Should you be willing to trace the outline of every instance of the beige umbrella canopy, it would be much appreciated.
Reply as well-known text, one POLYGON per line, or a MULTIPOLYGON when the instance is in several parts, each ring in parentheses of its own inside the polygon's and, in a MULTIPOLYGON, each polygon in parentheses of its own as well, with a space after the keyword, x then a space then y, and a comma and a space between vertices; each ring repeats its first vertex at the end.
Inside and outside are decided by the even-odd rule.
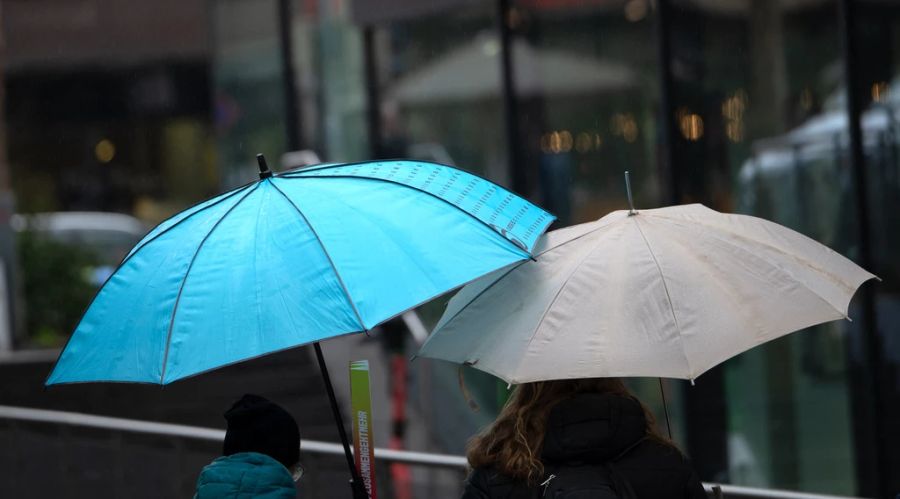
POLYGON ((859 285, 874 276, 832 250, 790 229, 756 217, 723 214, 697 204, 634 212, 618 211, 592 222, 547 233, 535 251, 536 260, 494 272, 464 287, 450 302, 437 327, 417 355, 470 365, 513 383, 555 379, 632 376, 693 379, 719 363, 764 342, 813 325, 847 317, 849 302, 859 285))
MULTIPOLYGON (((401 104, 418 104, 491 98, 501 96, 500 51, 499 41, 495 36, 478 36, 471 42, 456 49, 401 79, 388 93, 401 104)), ((636 85, 638 79, 630 69, 618 63, 590 58, 573 53, 535 48, 523 40, 517 39, 513 43, 514 78, 517 96, 549 95, 572 95, 622 90, 636 85)))

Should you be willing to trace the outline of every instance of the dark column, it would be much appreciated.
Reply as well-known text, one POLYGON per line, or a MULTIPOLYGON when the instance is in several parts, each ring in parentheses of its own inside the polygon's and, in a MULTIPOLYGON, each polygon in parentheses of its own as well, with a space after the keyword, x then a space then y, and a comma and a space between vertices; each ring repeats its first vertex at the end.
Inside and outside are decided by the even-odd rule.
POLYGON ((380 107, 380 91, 374 37, 374 27, 368 26, 363 29, 363 43, 364 71, 367 101, 366 115, 367 133, 370 152, 373 158, 384 158, 382 143, 382 137, 380 107))
POLYGON ((509 14, 511 9, 510 0, 498 0, 498 29, 501 45, 501 73, 507 143, 508 166, 512 185, 512 190, 521 195, 526 197, 530 194, 529 176, 524 164, 520 141, 521 137, 519 126, 519 110, 515 87, 512 55, 512 35, 509 23, 509 14))
MULTIPOLYGON (((862 285, 861 291, 862 321, 853 328, 854 334, 863 336, 855 340, 863 344, 864 355, 849 358, 852 387, 850 391, 854 424, 857 478, 859 493, 866 496, 889 497, 890 470, 886 469, 887 457, 884 427, 881 344, 877 331, 877 323, 873 283, 862 285)), ((852 0, 839 0, 839 9, 847 103, 850 166, 853 178, 858 244, 858 263, 868 270, 877 273, 872 256, 868 182, 864 155, 860 120, 862 93, 859 80, 858 49, 854 35, 856 27, 855 20, 856 8, 852 0)))
POLYGON ((760 112, 749 113, 748 118, 750 136, 760 137, 773 136, 782 133, 787 115, 787 70, 785 58, 785 49, 782 4, 782 0, 754 0, 748 4, 750 9, 749 18, 749 35, 751 67, 750 98, 765 105, 760 112))
POLYGON ((685 398, 684 409, 685 425, 687 436, 687 449, 695 469, 703 481, 727 482, 728 457, 727 452, 727 409, 724 394, 724 377, 720 366, 709 371, 696 381, 696 386, 685 386, 684 390, 685 398))
POLYGON ((24 328, 23 316, 20 312, 24 307, 20 293, 18 264, 16 252, 15 235, 9 224, 11 215, 15 212, 15 199, 11 184, 9 163, 7 153, 4 66, 6 47, 5 41, 4 18, 0 11, 0 261, 5 266, 3 278, 8 295, 6 303, 0 303, 0 307, 8 308, 7 324, 0 324, 0 351, 13 347, 15 342, 25 333, 24 328))
MULTIPOLYGON (((701 479, 711 481, 725 481, 727 470, 727 408, 722 367, 718 367, 707 372, 692 386, 684 383, 684 413, 687 436, 687 450, 701 479)), ((672 72, 673 50, 673 24, 675 20, 671 0, 657 0, 657 35, 660 94, 660 124, 659 155, 660 175, 667 195, 664 199, 670 204, 677 204, 683 201, 684 189, 690 169, 680 167, 676 144, 680 140, 677 132, 675 112, 676 104, 674 76, 672 72)), ((710 192, 701 192, 699 201, 715 207, 710 192)), ((680 149, 686 153, 689 149, 680 149)))
POLYGON ((296 76, 294 67, 292 17, 291 0, 278 0, 279 41, 282 66, 282 86, 284 91, 286 144, 287 150, 294 151, 302 148, 302 143, 299 100, 297 94, 296 76))
POLYGON ((679 177, 675 160, 674 143, 676 136, 676 130, 674 106, 674 85, 671 67, 672 58, 671 43, 671 11, 670 0, 658 0, 656 25, 657 29, 658 63, 660 90, 660 107, 659 112, 660 120, 659 155, 658 159, 661 181, 664 185, 667 193, 667 201, 671 204, 676 204, 680 201, 682 193, 679 182, 679 177))

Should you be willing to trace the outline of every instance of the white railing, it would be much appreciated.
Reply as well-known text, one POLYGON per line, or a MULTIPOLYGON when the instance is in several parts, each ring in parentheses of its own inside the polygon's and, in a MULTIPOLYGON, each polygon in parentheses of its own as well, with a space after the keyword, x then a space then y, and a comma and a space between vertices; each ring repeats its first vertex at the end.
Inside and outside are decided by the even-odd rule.
MULTIPOLYGON (((135 420, 70 412, 7 406, 0 405, 0 419, 94 428, 107 430, 218 442, 222 442, 226 433, 222 430, 184 425, 135 420)), ((790 491, 715 484, 703 484, 712 497, 759 499, 856 499, 851 497, 802 493, 790 491)), ((436 467, 465 470, 467 466, 467 460, 464 456, 375 448, 375 459, 428 467, 436 467)), ((301 443, 302 452, 310 454, 343 455, 343 448, 340 444, 303 439, 301 443)))

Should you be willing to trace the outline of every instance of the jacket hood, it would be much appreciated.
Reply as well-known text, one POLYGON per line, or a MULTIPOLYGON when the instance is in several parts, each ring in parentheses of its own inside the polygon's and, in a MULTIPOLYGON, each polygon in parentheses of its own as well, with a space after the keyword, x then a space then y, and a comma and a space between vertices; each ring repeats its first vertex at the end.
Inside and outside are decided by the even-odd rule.
POLYGON ((615 458, 644 438, 646 433, 646 420, 641 405, 634 399, 611 394, 585 393, 560 402, 551 410, 547 421, 542 453, 542 458, 549 462, 603 462, 615 458))
POLYGON ((283 465, 273 458, 263 454, 252 452, 244 452, 218 458, 204 468, 198 479, 195 499, 216 499, 225 497, 239 499, 261 498, 266 499, 293 499, 296 495, 296 489, 290 473, 283 465))

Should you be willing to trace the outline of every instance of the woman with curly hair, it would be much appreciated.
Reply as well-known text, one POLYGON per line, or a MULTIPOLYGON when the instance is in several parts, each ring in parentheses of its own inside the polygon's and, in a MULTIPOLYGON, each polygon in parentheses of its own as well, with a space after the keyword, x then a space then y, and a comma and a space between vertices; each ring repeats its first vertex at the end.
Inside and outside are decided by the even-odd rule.
POLYGON ((707 499, 703 487, 687 460, 674 444, 657 433, 652 416, 644 405, 631 394, 619 378, 595 378, 536 382, 518 385, 495 422, 469 442, 467 456, 472 469, 462 499, 531 499, 535 498, 598 499, 614 498, 627 499, 707 499))

